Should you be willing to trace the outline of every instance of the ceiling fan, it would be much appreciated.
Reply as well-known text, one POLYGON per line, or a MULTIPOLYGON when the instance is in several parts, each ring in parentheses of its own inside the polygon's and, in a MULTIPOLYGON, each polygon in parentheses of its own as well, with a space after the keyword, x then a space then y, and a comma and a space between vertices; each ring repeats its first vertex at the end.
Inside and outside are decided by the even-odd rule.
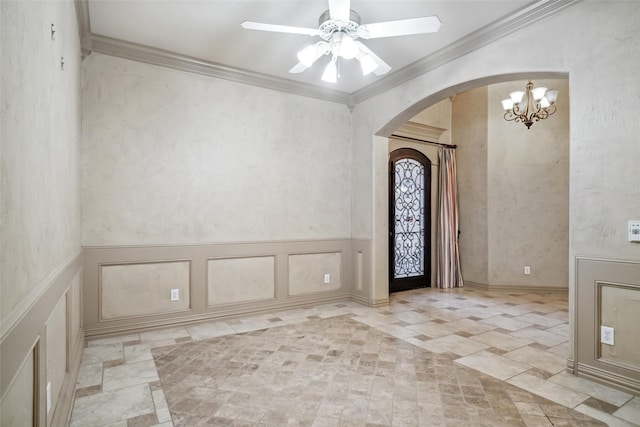
POLYGON ((430 16, 361 25, 360 16, 354 11, 350 9, 351 0, 329 0, 329 9, 322 14, 319 19, 319 28, 309 28, 244 21, 241 26, 246 29, 314 36, 319 36, 322 40, 307 46, 297 53, 299 63, 289 70, 289 73, 300 73, 310 67, 324 55, 333 55, 323 74, 322 79, 329 82, 335 83, 339 75, 338 69, 340 57, 348 60, 355 58, 359 61, 363 75, 371 74, 384 75, 392 68, 362 43, 358 39, 369 39, 438 32, 441 22, 437 16, 430 16))

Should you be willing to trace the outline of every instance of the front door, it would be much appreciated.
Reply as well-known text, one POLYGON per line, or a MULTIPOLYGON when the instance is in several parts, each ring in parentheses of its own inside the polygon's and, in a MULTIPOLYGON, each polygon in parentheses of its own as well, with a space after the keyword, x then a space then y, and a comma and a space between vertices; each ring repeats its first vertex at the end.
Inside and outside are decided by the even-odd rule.
POLYGON ((430 214, 431 162, 424 154, 412 149, 404 148, 393 151, 390 155, 389 168, 389 268, 390 276, 389 293, 393 292, 430 286, 430 269, 431 265, 430 246, 430 214))

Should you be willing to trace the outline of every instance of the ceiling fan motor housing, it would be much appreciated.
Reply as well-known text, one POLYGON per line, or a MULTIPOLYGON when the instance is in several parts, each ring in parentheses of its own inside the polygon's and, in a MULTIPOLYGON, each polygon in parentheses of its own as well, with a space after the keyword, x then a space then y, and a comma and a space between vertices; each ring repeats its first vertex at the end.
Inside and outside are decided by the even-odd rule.
POLYGON ((346 34, 355 40, 359 37, 358 29, 360 28, 361 19, 358 13, 352 10, 350 12, 349 22, 345 22, 333 19, 330 18, 330 11, 326 10, 319 18, 319 25, 320 37, 327 41, 331 40, 334 33, 339 32, 346 34))

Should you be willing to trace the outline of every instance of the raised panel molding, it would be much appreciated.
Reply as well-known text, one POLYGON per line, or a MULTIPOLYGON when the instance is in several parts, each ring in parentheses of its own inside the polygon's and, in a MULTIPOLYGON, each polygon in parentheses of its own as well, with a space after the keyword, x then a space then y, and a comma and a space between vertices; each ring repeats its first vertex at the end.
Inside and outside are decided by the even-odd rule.
MULTIPOLYGON (((71 411, 72 402, 76 379, 80 368, 84 337, 82 325, 79 321, 69 321, 71 313, 80 313, 81 291, 74 293, 73 288, 79 289, 79 281, 82 276, 82 253, 79 252, 57 268, 38 288, 38 294, 14 324, 5 332, 0 343, 0 398, 3 402, 7 396, 17 391, 19 377, 24 374, 23 368, 26 360, 31 357, 33 361, 33 406, 32 411, 35 425, 67 425, 71 411), (53 406, 48 415, 46 405, 46 384, 52 379, 54 383, 53 406)), ((0 424, 5 425, 4 420, 0 424)))
MULTIPOLYGON (((603 307, 602 290, 607 288, 626 290, 621 295, 622 301, 633 300, 640 297, 640 261, 601 259, 582 257, 576 257, 576 272, 575 291, 573 295, 575 309, 573 311, 574 345, 573 354, 575 374, 635 393, 640 393, 640 366, 617 359, 611 355, 603 354, 602 346, 599 342, 600 326, 603 319, 611 319, 611 312, 602 313, 602 310, 612 311, 603 307)), ((615 342, 623 341, 625 351, 629 352, 630 346, 637 345, 637 330, 620 328, 616 331, 615 342)), ((615 321, 620 323, 637 325, 640 320, 638 311, 628 310, 624 317, 615 321)))
POLYGON ((168 260, 170 261, 130 262, 115 264, 101 264, 99 282, 99 299, 100 319, 103 321, 154 314, 190 310, 191 264, 189 260, 168 260), (179 290, 179 301, 170 301, 171 289, 179 290))
POLYGON ((224 318, 296 307, 355 299, 359 301, 369 301, 371 260, 371 243, 367 240, 337 239, 329 240, 257 242, 219 244, 202 244, 90 247, 84 248, 84 268, 82 288, 85 336, 93 338, 110 334, 139 331, 177 324, 224 318), (129 317, 99 317, 102 309, 102 271, 106 266, 179 262, 190 259, 190 307, 177 311, 158 310, 129 317), (299 256, 303 254, 322 257, 328 254, 336 254, 341 261, 330 263, 333 287, 322 285, 318 291, 290 293, 289 265, 291 256, 299 256), (359 253, 361 289, 353 291, 354 276, 353 263, 354 251, 359 253), (236 282, 229 282, 227 277, 239 268, 245 270, 236 282), (233 286, 255 286, 254 290, 236 292, 233 286), (222 281, 228 283, 220 289, 215 289, 222 281))
POLYGON ((275 299, 276 267, 275 256, 258 257, 217 258, 207 260, 207 300, 209 308, 218 305, 275 299))
POLYGON ((295 254, 289 255, 289 280, 288 295, 300 295, 332 291, 340 289, 342 281, 341 274, 342 254, 339 252, 331 252, 327 253, 319 253, 295 254), (325 275, 329 274, 329 283, 325 283, 325 275))

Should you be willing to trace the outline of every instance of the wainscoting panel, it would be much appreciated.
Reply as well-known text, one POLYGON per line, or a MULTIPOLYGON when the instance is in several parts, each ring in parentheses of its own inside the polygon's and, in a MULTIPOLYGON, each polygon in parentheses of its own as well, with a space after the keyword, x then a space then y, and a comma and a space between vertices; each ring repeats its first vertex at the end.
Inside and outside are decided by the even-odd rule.
POLYGON ((599 283, 599 297, 598 311, 600 319, 599 324, 614 328, 615 334, 614 346, 604 344, 600 344, 599 360, 608 363, 624 367, 640 372, 640 333, 637 329, 640 325, 640 285, 633 285, 609 283, 599 283))
POLYGON ((222 304, 267 300, 275 299, 275 256, 269 256, 259 257, 215 259, 208 260, 208 273, 207 277, 208 303, 209 307, 222 304))
MULTIPOLYGON (((60 300, 53 312, 45 327, 46 331, 46 378, 45 389, 50 383, 51 403, 52 407, 55 408, 62 388, 67 369, 68 358, 67 345, 67 315, 68 311, 67 306, 67 299, 65 294, 60 300)), ((48 426, 50 424, 53 413, 51 410, 48 414, 48 426)))
MULTIPOLYGON (((82 290, 85 336, 92 337, 151 329, 171 325, 271 311, 279 309, 345 300, 352 298, 352 239, 288 241, 218 244, 199 244, 140 246, 85 247, 82 290), (190 303, 181 300, 182 306, 170 301, 170 288, 180 288, 190 303), (157 267, 172 265, 168 278, 158 272, 157 267), (331 283, 324 284, 324 273, 331 274, 331 283), (189 286, 186 287, 187 274, 185 268, 189 265, 189 286), (173 311, 169 307, 181 307, 173 311)), ((361 291, 367 288, 370 253, 367 245, 363 243, 361 258, 361 291)))
POLYGON ((574 368, 577 374, 636 393, 640 393, 640 344, 638 340, 638 326, 640 322, 640 262, 578 258, 576 281, 575 339, 574 358, 576 362, 574 368), (600 325, 614 327, 615 337, 613 346, 600 343, 600 325))
POLYGON ((353 284, 352 291, 352 296, 355 301, 370 306, 375 305, 374 300, 371 279, 372 275, 371 250, 372 247, 371 240, 365 239, 352 239, 352 251, 353 267, 351 280, 353 284))
POLYGON ((298 254, 289 256, 289 295, 299 295, 330 291, 340 289, 342 281, 341 278, 341 253, 337 252, 330 253, 298 254), (328 283, 325 283, 325 276, 328 275, 327 279, 328 283))
POLYGON ((34 421, 36 414, 35 400, 37 391, 34 387, 37 376, 37 361, 35 348, 28 352, 26 357, 15 376, 11 386, 0 402, 0 426, 30 426, 35 424, 34 421))
POLYGON ((139 316, 157 313, 163 313, 188 310, 190 306, 190 261, 171 261, 163 262, 133 263, 109 265, 101 265, 100 286, 100 299, 101 319, 106 320, 139 316), (178 289, 178 301, 171 301, 171 289, 178 289))
POLYGON ((47 426, 64 426, 68 425, 76 379, 79 371, 84 339, 81 318, 82 293, 80 283, 82 276, 82 255, 79 251, 68 259, 51 278, 40 285, 43 291, 17 321, 8 327, 0 342, 0 367, 2 374, 0 378, 0 426, 28 426, 32 425, 47 426), (47 410, 47 383, 51 383, 51 407, 47 410))

